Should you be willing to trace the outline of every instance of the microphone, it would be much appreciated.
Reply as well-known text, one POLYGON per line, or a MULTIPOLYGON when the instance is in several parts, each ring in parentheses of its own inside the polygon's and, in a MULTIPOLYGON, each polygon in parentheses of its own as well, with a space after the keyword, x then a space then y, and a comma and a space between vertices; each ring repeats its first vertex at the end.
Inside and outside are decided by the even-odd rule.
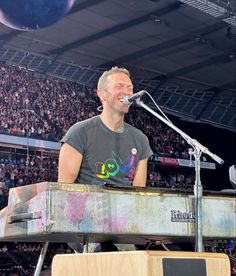
POLYGON ((127 105, 133 104, 131 103, 135 101, 138 99, 143 96, 146 92, 145 90, 142 90, 140 91, 129 97, 130 96, 125 96, 123 100, 123 102, 127 105))

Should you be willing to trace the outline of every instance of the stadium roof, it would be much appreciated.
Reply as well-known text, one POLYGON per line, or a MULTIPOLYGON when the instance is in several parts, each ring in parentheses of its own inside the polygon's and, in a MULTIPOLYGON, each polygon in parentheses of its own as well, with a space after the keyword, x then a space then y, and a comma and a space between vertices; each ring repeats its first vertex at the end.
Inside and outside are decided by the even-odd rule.
POLYGON ((104 69, 115 65, 127 67, 133 75, 136 91, 146 89, 163 109, 185 120, 208 123, 231 130, 236 131, 236 0, 214 0, 81 0, 77 0, 69 14, 57 23, 47 28, 29 32, 18 31, 0 24, 0 60, 43 73, 77 81, 83 84, 95 87, 98 77, 104 69))

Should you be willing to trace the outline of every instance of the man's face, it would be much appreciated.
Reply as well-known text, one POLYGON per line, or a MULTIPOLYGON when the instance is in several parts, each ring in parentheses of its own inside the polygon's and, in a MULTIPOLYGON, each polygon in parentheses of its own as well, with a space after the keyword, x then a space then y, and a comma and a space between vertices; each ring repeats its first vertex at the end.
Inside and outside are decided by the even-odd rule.
POLYGON ((107 109, 123 114, 127 113, 129 109, 129 106, 123 102, 124 97, 133 95, 133 85, 130 79, 126 74, 122 73, 114 73, 110 75, 109 75, 106 82, 105 89, 103 89, 103 97, 104 95, 103 106, 106 110, 107 109))

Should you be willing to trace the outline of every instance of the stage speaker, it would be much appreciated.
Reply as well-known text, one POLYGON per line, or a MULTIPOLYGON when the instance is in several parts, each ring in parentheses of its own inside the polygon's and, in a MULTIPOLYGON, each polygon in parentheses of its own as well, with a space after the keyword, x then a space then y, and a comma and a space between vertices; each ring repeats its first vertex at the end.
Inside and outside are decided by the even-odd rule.
POLYGON ((177 252, 171 251, 130 251, 120 252, 109 252, 78 254, 71 254, 57 255, 53 258, 52 267, 52 276, 132 276, 230 276, 230 263, 226 254, 216 253, 177 252))

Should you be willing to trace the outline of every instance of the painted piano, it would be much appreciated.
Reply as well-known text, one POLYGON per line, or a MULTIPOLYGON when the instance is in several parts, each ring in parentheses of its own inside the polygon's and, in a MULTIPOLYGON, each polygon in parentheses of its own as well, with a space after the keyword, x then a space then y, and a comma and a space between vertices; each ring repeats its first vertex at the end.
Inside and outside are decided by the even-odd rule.
MULTIPOLYGON (((195 236, 195 221, 194 198, 193 194, 153 188, 123 187, 116 187, 108 185, 101 186, 74 184, 66 184, 51 182, 44 182, 10 189, 9 195, 8 206, 0 211, 0 240, 11 241, 18 241, 81 242, 86 238, 91 242, 112 241, 118 243, 146 244, 149 240, 161 240, 184 241, 193 240, 195 236)), ((207 240, 220 239, 232 239, 236 237, 236 205, 235 194, 215 192, 203 196, 203 215, 202 219, 203 227, 203 239, 207 240)))

